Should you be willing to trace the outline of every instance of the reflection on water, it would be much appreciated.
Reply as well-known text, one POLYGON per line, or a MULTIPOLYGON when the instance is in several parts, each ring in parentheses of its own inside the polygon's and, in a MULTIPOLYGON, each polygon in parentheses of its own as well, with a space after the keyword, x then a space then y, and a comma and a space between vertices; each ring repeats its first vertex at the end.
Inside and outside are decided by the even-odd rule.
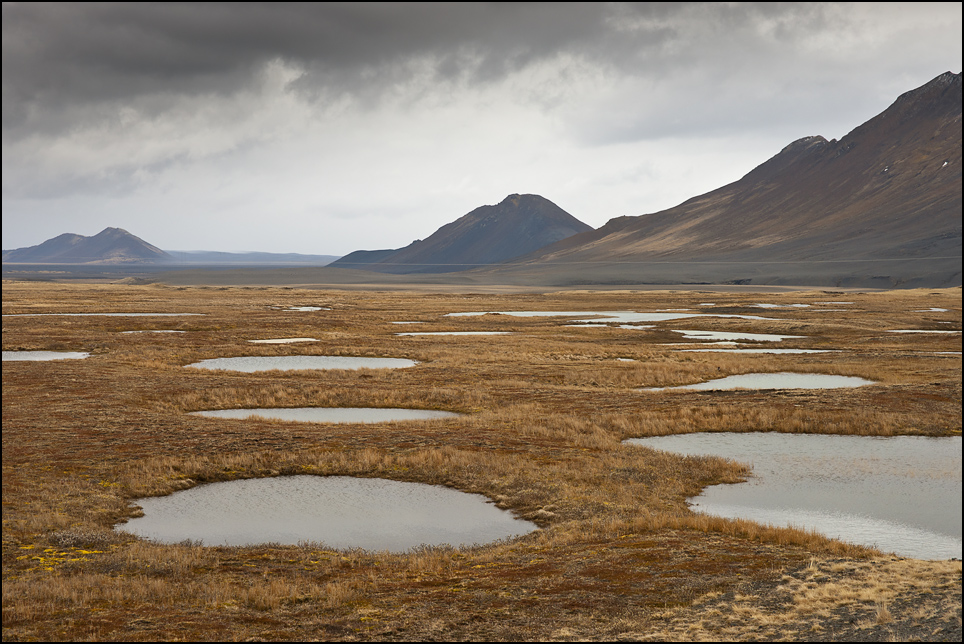
POLYGON ((41 351, 2 351, 2 361, 48 361, 70 359, 81 359, 89 357, 90 353, 81 352, 41 351))
POLYGON ((829 536, 909 557, 928 559, 960 558, 962 554, 962 437, 877 437, 768 433, 702 433, 626 440, 627 443, 689 455, 710 454, 752 464, 754 477, 744 484, 710 486, 691 500, 698 511, 731 518, 749 518, 759 522, 811 528, 829 536))
POLYGON ((364 368, 404 368, 414 366, 417 362, 406 359, 335 356, 303 356, 257 356, 222 358, 203 360, 186 366, 191 368, 248 372, 275 370, 348 369, 352 370, 364 368))
POLYGON ((252 343, 273 344, 281 344, 305 342, 313 342, 318 340, 314 338, 277 338, 273 339, 264 339, 248 340, 252 343))
POLYGON ((426 484, 367 478, 299 475, 271 478, 242 480, 208 484, 162 497, 138 499, 145 515, 120 525, 117 529, 163 543, 174 543, 189 539, 203 541, 205 546, 230 545, 238 546, 273 543, 294 545, 304 541, 321 542, 330 548, 405 551, 423 545, 466 545, 481 544, 526 534, 538 528, 534 523, 521 520, 489 503, 484 496, 426 484))
POLYGON ((684 386, 660 388, 645 388, 640 391, 689 390, 771 389, 822 389, 855 387, 876 383, 862 378, 822 374, 781 372, 779 373, 755 373, 735 375, 700 383, 684 386))
POLYGON ((411 420, 420 420, 459 417, 456 413, 437 410, 399 408, 333 408, 310 407, 306 408, 263 408, 215 410, 190 412, 194 415, 219 418, 240 419, 253 417, 301 422, 336 423, 372 423, 411 420))

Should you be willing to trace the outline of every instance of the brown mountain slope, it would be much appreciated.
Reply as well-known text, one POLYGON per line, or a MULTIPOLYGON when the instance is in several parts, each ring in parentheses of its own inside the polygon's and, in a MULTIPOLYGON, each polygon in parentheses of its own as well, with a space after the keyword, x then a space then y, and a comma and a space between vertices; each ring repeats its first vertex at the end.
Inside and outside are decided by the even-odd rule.
POLYGON ((633 278, 641 282, 658 273, 665 280, 669 269, 653 270, 658 263, 714 263, 713 269, 702 273, 691 265, 683 271, 689 281, 739 280, 739 271, 720 274, 720 265, 734 263, 793 264, 796 268, 808 264, 864 261, 865 271, 894 281, 908 278, 889 276, 897 262, 913 271, 956 272, 960 284, 962 191, 962 83, 961 74, 945 73, 923 86, 900 96, 889 108, 836 142, 819 136, 800 139, 738 181, 659 213, 613 219, 598 230, 574 236, 516 261, 509 270, 554 270, 561 275, 610 264, 610 268, 594 276, 596 280, 633 278))
POLYGON ((482 206, 439 229, 425 240, 418 240, 403 249, 376 251, 356 251, 331 264, 334 268, 357 268, 388 273, 436 273, 460 271, 509 260, 592 228, 541 196, 529 194, 511 194, 497 205, 482 206))
POLYGON ((35 246, 3 252, 3 263, 125 263, 162 262, 174 260, 169 254, 122 229, 110 227, 91 237, 68 233, 63 234, 35 246))

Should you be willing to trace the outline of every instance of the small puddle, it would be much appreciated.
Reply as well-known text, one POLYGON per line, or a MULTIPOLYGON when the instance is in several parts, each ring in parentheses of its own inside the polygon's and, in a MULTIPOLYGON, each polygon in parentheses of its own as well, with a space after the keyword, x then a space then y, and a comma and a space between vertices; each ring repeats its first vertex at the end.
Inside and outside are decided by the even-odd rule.
POLYGON ((81 359, 89 357, 90 353, 81 352, 41 351, 2 351, 2 361, 49 361, 71 359, 81 359))
POLYGON ((273 344, 282 344, 306 342, 313 342, 318 340, 314 338, 277 338, 273 339, 264 339, 248 340, 252 343, 273 344))
POLYGON ((729 518, 747 518, 758 522, 815 529, 822 534, 854 543, 876 547, 903 556, 930 559, 962 558, 962 474, 961 437, 936 438, 915 436, 881 437, 770 433, 731 433, 719 432, 630 439, 625 443, 688 455, 709 454, 752 464, 754 476, 743 484, 707 486, 701 495, 689 499, 695 510, 729 518))
POLYGON ((934 334, 959 334, 963 332, 956 330, 927 330, 905 329, 900 330, 891 330, 888 332, 895 333, 911 333, 934 334))
POLYGON ((633 324, 612 324, 588 322, 583 322, 585 323, 566 325, 566 326, 572 328, 617 328, 639 330, 650 329, 655 327, 653 325, 633 324))
POLYGON ((701 349, 681 349, 681 352, 708 352, 731 353, 745 353, 768 354, 807 354, 833 352, 832 350, 794 349, 762 348, 705 348, 701 349))
POLYGON ((683 335, 686 339, 734 341, 738 340, 766 342, 774 342, 781 341, 785 339, 794 339, 803 338, 806 336, 787 335, 756 333, 691 330, 683 330, 673 329, 672 331, 683 335))
POLYGON ((196 316, 205 314, 193 313, 28 313, 24 314, 5 314, 1 317, 24 317, 47 316, 96 316, 137 317, 162 317, 185 316, 196 316))
POLYGON ((417 365, 415 361, 406 359, 339 356, 250 356, 246 357, 218 358, 199 361, 185 366, 190 368, 247 372, 275 370, 310 370, 341 369, 355 370, 364 368, 379 369, 405 368, 417 365))
POLYGON ((875 384, 875 382, 861 378, 835 375, 804 373, 781 372, 777 373, 755 373, 735 375, 696 384, 675 387, 655 388, 646 388, 638 391, 695 390, 770 389, 824 389, 856 387, 866 385, 875 384))
POLYGON ((191 412, 191 415, 231 419, 260 418, 300 422, 329 423, 372 423, 461 417, 458 413, 436 410, 397 408, 332 408, 308 407, 306 408, 270 408, 228 409, 191 412))
POLYGON ((125 334, 129 334, 152 333, 185 333, 185 331, 179 330, 133 330, 131 331, 124 331, 120 333, 125 334))
POLYGON ((298 475, 272 478, 250 479, 208 484, 162 497, 137 499, 145 515, 117 526, 118 530, 163 543, 175 543, 188 539, 202 541, 205 546, 245 546, 268 543, 294 545, 304 542, 317 542, 336 549, 360 548, 373 551, 405 552, 420 546, 463 545, 483 544, 523 535, 538 529, 534 523, 516 518, 510 512, 499 509, 485 497, 439 486, 374 478, 298 475))
POLYGON ((812 305, 808 304, 799 303, 795 304, 783 304, 761 303, 757 303, 752 306, 759 308, 775 309, 786 308, 808 308, 812 305))
POLYGON ((398 336, 480 336, 503 335, 508 335, 510 332, 500 331, 481 331, 459 332, 449 331, 447 332, 406 332, 394 333, 398 336))
POLYGON ((651 322, 659 322, 686 318, 707 317, 737 318, 759 320, 773 320, 773 318, 749 315, 713 314, 673 312, 596 311, 485 311, 481 312, 446 313, 446 317, 479 316, 493 314, 521 317, 564 317, 578 323, 612 323, 635 324, 651 322))

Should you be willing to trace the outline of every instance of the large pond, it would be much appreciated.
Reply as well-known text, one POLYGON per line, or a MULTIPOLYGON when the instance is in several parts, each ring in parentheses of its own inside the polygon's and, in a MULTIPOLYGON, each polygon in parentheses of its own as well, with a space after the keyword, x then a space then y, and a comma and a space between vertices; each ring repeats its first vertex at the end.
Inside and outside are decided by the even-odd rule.
POLYGON ((81 359, 89 357, 90 353, 82 352, 44 351, 2 351, 2 361, 47 361, 71 359, 81 359))
POLYGON ((405 368, 416 365, 416 362, 408 359, 340 356, 302 356, 258 356, 219 358, 204 360, 186 366, 191 368, 248 372, 275 370, 290 370, 343 369, 354 370, 364 368, 378 369, 405 368))
POLYGON ((398 408, 336 408, 308 407, 306 408, 268 408, 228 409, 191 412, 192 415, 229 419, 260 418, 300 422, 331 423, 373 423, 397 421, 422 420, 460 417, 456 413, 437 410, 398 408))
POLYGON ((118 530, 163 543, 176 543, 187 539, 198 540, 209 546, 243 546, 267 543, 294 545, 303 542, 318 542, 337 549, 357 548, 403 552, 424 545, 465 545, 482 544, 526 534, 538 528, 535 524, 515 518, 511 513, 498 508, 481 495, 466 493, 444 487, 374 478, 299 475, 273 478, 251 479, 209 484, 161 497, 138 499, 145 515, 118 526, 118 530))
POLYGON ((780 372, 778 373, 755 373, 735 375, 690 385, 662 388, 645 388, 640 391, 707 390, 760 389, 817 389, 846 388, 874 384, 874 382, 863 378, 823 374, 780 372))
POLYGON ((763 523, 810 528, 828 536, 906 556, 925 559, 962 558, 962 437, 878 437, 767 433, 700 433, 626 440, 627 443, 689 455, 710 454, 752 464, 754 476, 746 483, 710 486, 691 500, 697 511, 730 518, 746 518, 763 523))

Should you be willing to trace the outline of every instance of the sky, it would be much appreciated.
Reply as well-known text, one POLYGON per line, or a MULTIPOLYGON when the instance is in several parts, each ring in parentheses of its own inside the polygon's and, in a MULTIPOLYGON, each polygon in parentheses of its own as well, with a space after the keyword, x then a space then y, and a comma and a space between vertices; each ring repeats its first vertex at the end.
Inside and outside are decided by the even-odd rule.
POLYGON ((32 246, 63 233, 90 235, 117 226, 165 250, 255 251, 342 255, 358 249, 401 248, 482 205, 496 204, 512 193, 539 194, 594 228, 615 217, 657 212, 737 180, 793 141, 812 134, 838 139, 888 107, 901 94, 962 66, 962 3, 340 3, 306 4, 188 3, 22 4, 2 4, 3 131, 2 228, 4 250, 32 246))

